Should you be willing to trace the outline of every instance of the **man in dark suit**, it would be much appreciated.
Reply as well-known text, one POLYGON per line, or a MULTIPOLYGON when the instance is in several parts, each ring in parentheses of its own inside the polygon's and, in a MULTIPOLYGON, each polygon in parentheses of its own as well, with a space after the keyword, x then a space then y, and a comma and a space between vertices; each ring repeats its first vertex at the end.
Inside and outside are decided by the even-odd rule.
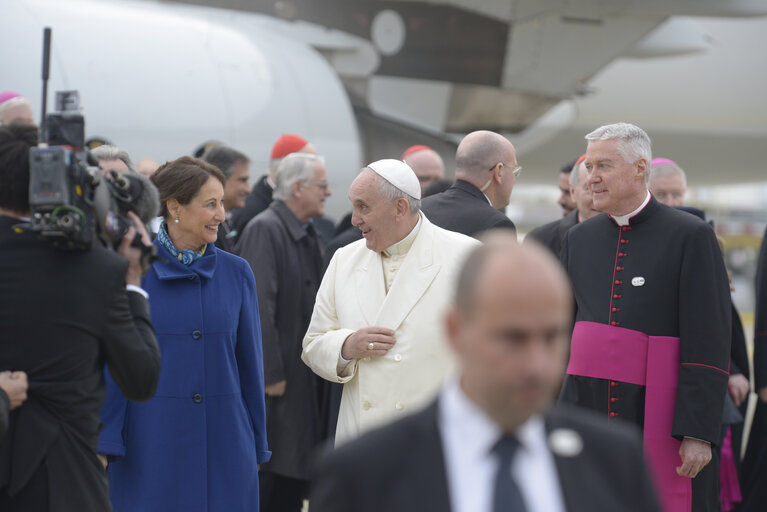
POLYGON ((589 510, 654 511, 660 510, 636 433, 619 427, 610 430, 587 412, 565 408, 550 409, 565 369, 571 308, 570 290, 561 267, 544 249, 531 245, 519 246, 513 234, 493 234, 469 256, 459 276, 455 303, 446 320, 448 338, 460 364, 459 376, 446 384, 438 400, 428 408, 391 425, 372 432, 330 453, 319 467, 310 507, 312 511, 414 512, 577 511, 589 510))
POLYGON ((422 211, 433 224, 446 229, 475 237, 484 231, 493 228, 508 228, 515 231, 514 223, 499 209, 504 209, 509 203, 515 181, 522 169, 517 163, 515 150, 511 142, 499 134, 488 131, 475 131, 463 138, 456 151, 456 182, 444 192, 424 198, 422 205, 422 211))
POLYGON ((105 362, 125 395, 132 400, 146 400, 154 394, 160 373, 160 355, 149 316, 148 302, 140 286, 142 250, 129 246, 138 229, 147 245, 150 239, 137 215, 129 215, 137 228, 130 227, 117 253, 97 246, 88 251, 59 251, 33 233, 17 231, 14 227, 29 216, 29 150, 37 141, 35 126, 0 126, 0 311, 0 370, 24 371, 28 376, 29 387, 27 400, 10 414, 9 430, 0 442, 0 508, 3 512, 26 511, 110 511, 106 474, 97 456, 97 444, 100 425, 99 412, 106 393, 103 371, 105 362))
POLYGON ((557 220, 538 227, 533 230, 526 236, 525 240, 535 240, 550 249, 555 256, 559 258, 563 239, 568 230, 577 224, 601 213, 594 209, 592 197, 587 182, 587 173, 584 162, 585 154, 577 160, 569 177, 570 196, 576 206, 574 210, 557 220))
POLYGON ((246 155, 233 148, 222 145, 217 145, 207 150, 202 157, 204 161, 213 165, 223 172, 226 178, 224 186, 224 194, 223 201, 226 214, 225 221, 219 224, 217 239, 215 243, 216 247, 227 252, 234 252, 235 243, 240 234, 233 226, 232 217, 232 210, 243 208, 250 193, 249 181, 250 173, 249 167, 250 161, 246 155))

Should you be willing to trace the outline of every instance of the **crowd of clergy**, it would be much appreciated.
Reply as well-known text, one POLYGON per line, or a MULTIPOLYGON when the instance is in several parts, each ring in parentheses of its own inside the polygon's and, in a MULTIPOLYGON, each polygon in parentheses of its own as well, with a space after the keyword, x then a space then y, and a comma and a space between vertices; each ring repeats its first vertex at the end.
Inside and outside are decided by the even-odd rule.
MULTIPOLYGON (((673 159, 653 157, 650 136, 634 124, 614 123, 585 134, 584 153, 559 171, 561 218, 521 235, 505 212, 522 169, 512 142, 498 133, 482 130, 467 134, 456 147, 454 180, 446 181, 443 160, 435 150, 420 144, 362 167, 348 190, 333 190, 321 149, 297 134, 284 134, 273 144, 268 171, 251 186, 249 157, 232 147, 215 143, 164 165, 143 160, 138 168, 120 148, 104 146, 94 151, 103 170, 145 173, 160 192, 161 213, 150 229, 161 257, 142 280, 162 356, 162 369, 155 397, 143 403, 126 400, 109 374, 97 454, 107 473, 114 510, 252 511, 433 510, 576 510, 755 511, 763 508, 767 450, 767 357, 762 346, 767 336, 767 249, 762 248, 757 282, 754 375, 750 375, 744 330, 732 301, 723 243, 702 210, 685 206, 686 174, 673 159), (325 217, 324 202, 333 193, 348 194, 350 214, 335 226, 325 217), (749 437, 744 439, 744 416, 754 389, 758 403, 749 437), (515 446, 503 456, 499 437, 515 446)), ((23 408, 10 371, 0 373, 6 408, 23 408)))

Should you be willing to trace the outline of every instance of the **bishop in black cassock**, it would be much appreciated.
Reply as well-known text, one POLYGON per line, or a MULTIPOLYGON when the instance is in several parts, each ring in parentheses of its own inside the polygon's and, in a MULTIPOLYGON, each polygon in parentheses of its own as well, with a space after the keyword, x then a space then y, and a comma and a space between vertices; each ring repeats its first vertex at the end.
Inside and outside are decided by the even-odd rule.
POLYGON ((723 402, 727 387, 731 317, 728 279, 713 230, 698 218, 658 203, 647 191, 645 177, 651 142, 640 128, 622 123, 603 127, 590 134, 586 162, 595 208, 607 213, 597 216, 570 229, 564 238, 561 259, 573 283, 577 309, 568 371, 561 397, 563 401, 577 404, 603 413, 606 421, 627 420, 644 428, 645 447, 668 511, 718 511, 718 462, 713 460, 700 470, 710 452, 700 440, 715 445, 719 440, 723 402), (683 461, 680 451, 689 454, 687 462, 683 461), (679 466, 686 477, 676 474, 679 466), (646 141, 631 145, 643 136, 646 141))

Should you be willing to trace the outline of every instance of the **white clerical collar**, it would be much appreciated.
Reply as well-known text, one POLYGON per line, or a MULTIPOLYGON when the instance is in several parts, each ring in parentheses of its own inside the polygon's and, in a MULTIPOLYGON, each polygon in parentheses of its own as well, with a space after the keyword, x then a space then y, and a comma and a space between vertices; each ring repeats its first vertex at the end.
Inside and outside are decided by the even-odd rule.
POLYGON ((620 226, 626 226, 629 224, 629 220, 640 212, 649 202, 651 198, 651 195, 648 189, 646 196, 644 200, 637 209, 628 214, 620 216, 609 216, 620 226))
POLYGON ((411 247, 420 228, 422 222, 421 217, 421 213, 419 212, 417 223, 408 235, 404 238, 383 251, 383 256, 390 256, 408 253, 408 251, 411 247))
POLYGON ((273 190, 276 188, 276 185, 270 176, 267 173, 266 178, 266 182, 269 187, 273 190))

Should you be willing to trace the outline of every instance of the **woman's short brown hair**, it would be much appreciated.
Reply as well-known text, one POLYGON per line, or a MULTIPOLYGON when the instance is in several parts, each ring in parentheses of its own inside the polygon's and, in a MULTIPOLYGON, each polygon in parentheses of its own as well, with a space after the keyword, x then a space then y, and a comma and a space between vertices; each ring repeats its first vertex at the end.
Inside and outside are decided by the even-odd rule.
POLYGON ((175 199, 180 205, 186 205, 197 195, 204 184, 212 177, 218 179, 224 186, 226 178, 218 168, 199 159, 188 156, 184 156, 166 163, 160 167, 150 178, 159 191, 161 203, 161 216, 167 220, 169 216, 167 205, 168 200, 175 199))

